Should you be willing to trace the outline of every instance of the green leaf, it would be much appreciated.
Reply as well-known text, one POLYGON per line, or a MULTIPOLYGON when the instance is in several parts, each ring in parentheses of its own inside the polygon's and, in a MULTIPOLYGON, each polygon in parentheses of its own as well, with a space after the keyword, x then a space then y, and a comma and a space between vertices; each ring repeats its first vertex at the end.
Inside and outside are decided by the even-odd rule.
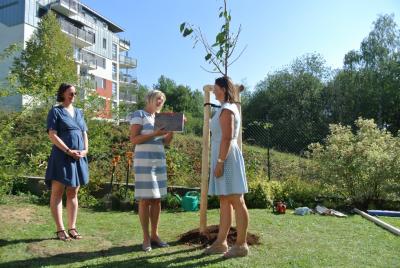
POLYGON ((180 32, 182 33, 184 31, 186 23, 185 22, 181 24, 180 27, 180 32))
POLYGON ((221 49, 217 52, 216 56, 217 58, 221 58, 223 54, 224 50, 223 52, 223 49, 221 49))
POLYGON ((220 32, 216 37, 216 43, 218 43, 222 45, 225 41, 225 34, 224 32, 220 32))
POLYGON ((185 28, 183 33, 183 37, 185 37, 189 35, 193 32, 193 29, 185 28))
POLYGON ((211 53, 209 53, 205 56, 205 60, 208 61, 211 57, 212 56, 211 53))

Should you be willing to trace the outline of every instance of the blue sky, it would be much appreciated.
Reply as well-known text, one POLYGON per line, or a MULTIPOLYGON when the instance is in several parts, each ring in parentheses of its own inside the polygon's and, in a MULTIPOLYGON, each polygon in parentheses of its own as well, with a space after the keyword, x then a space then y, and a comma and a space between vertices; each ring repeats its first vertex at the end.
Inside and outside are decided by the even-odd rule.
MULTIPOLYGON (((262 0, 230 0, 228 4, 232 15, 232 26, 235 31, 241 23, 242 31, 238 46, 239 50, 247 45, 247 49, 238 61, 232 65, 229 74, 235 82, 243 82, 252 88, 269 73, 291 63, 294 59, 307 53, 320 53, 331 68, 341 68, 345 53, 353 49, 358 49, 361 41, 367 36, 379 14, 395 14, 395 20, 400 26, 400 0, 336 0, 332 1, 314 0, 282 0, 278 1, 262 0)), ((194 50, 192 40, 181 37, 179 30, 180 23, 187 22, 200 26, 210 42, 214 41, 215 35, 222 24, 218 18, 218 8, 223 4, 221 0, 81 0, 86 4, 125 29, 121 36, 131 40, 130 56, 138 59, 137 77, 139 82, 151 87, 162 74, 179 83, 201 91, 204 84, 212 84, 217 75, 205 72, 199 66, 210 67, 204 60, 204 50, 199 44, 194 50)))

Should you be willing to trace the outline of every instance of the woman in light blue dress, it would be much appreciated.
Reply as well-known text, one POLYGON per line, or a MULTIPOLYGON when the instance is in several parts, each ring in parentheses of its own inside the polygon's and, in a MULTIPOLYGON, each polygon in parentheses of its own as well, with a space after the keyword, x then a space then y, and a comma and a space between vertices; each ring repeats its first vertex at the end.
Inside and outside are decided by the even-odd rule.
POLYGON ((241 150, 238 145, 237 141, 239 134, 241 121, 239 110, 235 102, 234 85, 227 76, 216 79, 213 92, 217 100, 221 102, 221 108, 215 114, 211 120, 210 126, 211 134, 211 165, 209 185, 209 195, 215 195, 219 196, 220 202, 220 220, 219 231, 217 239, 212 245, 205 250, 204 254, 224 254, 225 258, 248 256, 247 235, 248 222, 249 218, 247 208, 243 196, 248 190, 244 162, 241 150), (231 214, 232 206, 234 210, 237 226, 237 239, 235 245, 228 250, 227 240, 227 236, 232 223, 231 214))

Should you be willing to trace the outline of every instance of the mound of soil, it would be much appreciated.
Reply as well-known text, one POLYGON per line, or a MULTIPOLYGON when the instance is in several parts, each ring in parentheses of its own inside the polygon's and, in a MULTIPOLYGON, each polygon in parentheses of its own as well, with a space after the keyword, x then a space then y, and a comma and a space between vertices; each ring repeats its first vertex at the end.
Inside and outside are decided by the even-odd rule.
MULTIPOLYGON (((194 229, 187 232, 181 235, 178 241, 190 245, 200 245, 204 247, 212 244, 216 240, 218 233, 219 229, 219 225, 212 225, 207 227, 206 233, 200 233, 199 228, 194 229)), ((249 246, 256 245, 260 244, 260 238, 258 235, 248 232, 247 235, 247 243, 249 246)), ((231 246, 235 243, 237 235, 237 231, 235 227, 231 227, 229 231, 227 241, 229 246, 231 246)))

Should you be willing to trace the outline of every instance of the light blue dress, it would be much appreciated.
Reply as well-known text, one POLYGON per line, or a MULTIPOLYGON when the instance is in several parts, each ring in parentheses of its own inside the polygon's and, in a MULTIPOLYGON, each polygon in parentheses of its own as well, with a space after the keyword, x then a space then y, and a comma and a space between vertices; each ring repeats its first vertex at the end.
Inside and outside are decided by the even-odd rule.
POLYGON ((221 107, 212 118, 210 123, 211 137, 211 158, 210 173, 209 188, 208 195, 220 195, 243 194, 248 192, 244 161, 242 154, 237 142, 241 123, 240 114, 236 104, 227 103, 223 103, 221 107), (214 172, 219 154, 220 144, 222 136, 222 131, 220 125, 220 118, 221 112, 225 109, 232 111, 234 115, 234 133, 227 158, 224 163, 224 171, 222 176, 218 178, 214 176, 214 172))

